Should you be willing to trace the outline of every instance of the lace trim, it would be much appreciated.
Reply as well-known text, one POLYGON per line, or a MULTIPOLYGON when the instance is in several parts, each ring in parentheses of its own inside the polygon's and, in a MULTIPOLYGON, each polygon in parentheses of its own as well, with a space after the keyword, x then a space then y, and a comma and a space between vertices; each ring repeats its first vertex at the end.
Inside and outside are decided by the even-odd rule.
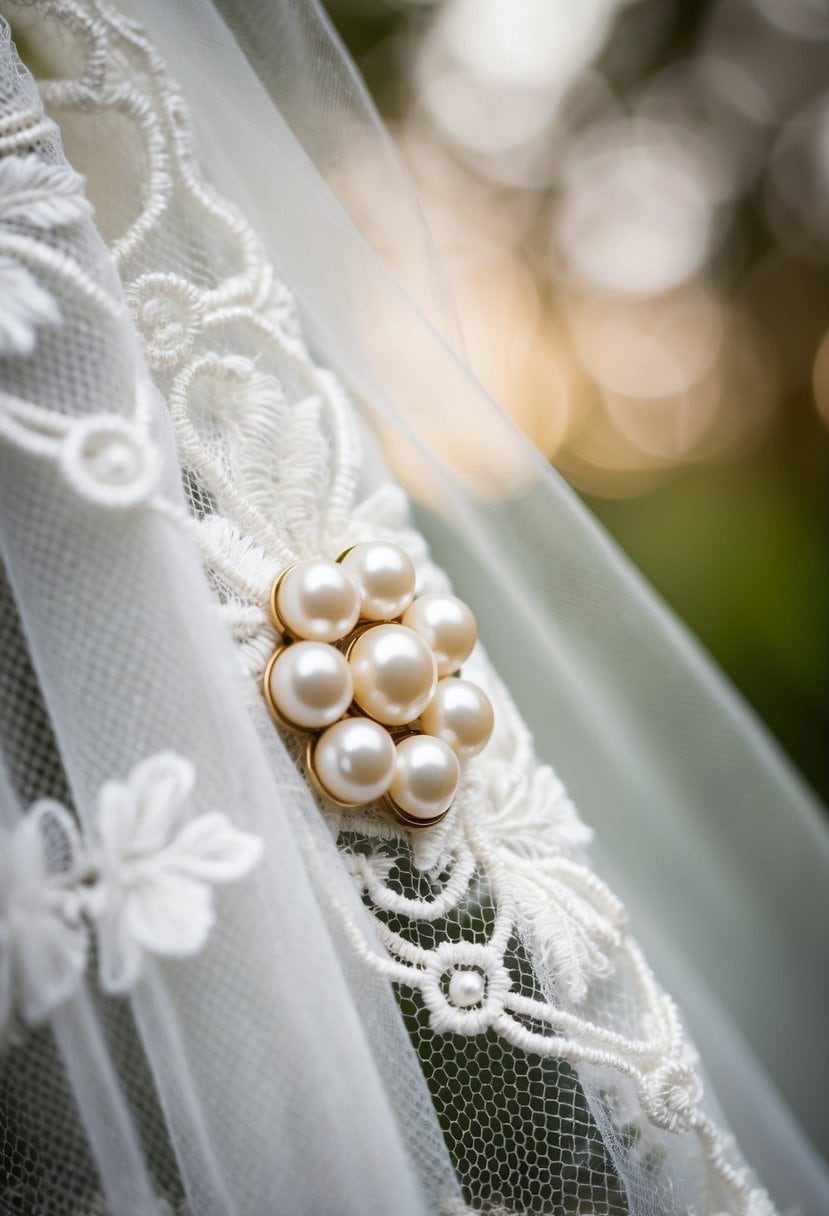
MULTIPOLYGON (((268 589, 279 568, 306 555, 334 555, 360 540, 390 539, 409 551, 418 573, 418 592, 446 589, 445 577, 431 564, 425 544, 409 523, 404 496, 390 485, 359 501, 360 435, 350 403, 334 377, 313 363, 298 333, 290 296, 275 276, 257 237, 234 208, 202 181, 195 167, 186 108, 156 52, 138 28, 100 3, 44 2, 39 7, 69 25, 86 47, 86 66, 77 78, 42 85, 46 105, 65 113, 115 109, 130 120, 149 167, 139 215, 110 241, 146 356, 164 386, 183 464, 193 488, 192 532, 246 672, 258 682, 275 638, 266 610, 268 589), (131 268, 170 209, 174 179, 177 199, 221 236, 235 263, 219 283, 204 285, 170 273, 133 273, 131 268), (262 358, 216 351, 240 332, 254 342, 262 358), (280 379, 265 370, 271 359, 287 370, 294 386, 290 402, 280 379)), ((470 762, 454 809, 441 825, 413 839, 370 809, 354 816, 323 808, 340 840, 344 860, 372 911, 386 956, 369 947, 343 907, 336 912, 364 963, 422 996, 434 1032, 467 1035, 493 1032, 526 1053, 606 1067, 634 1083, 642 1110, 655 1128, 696 1134, 709 1167, 741 1216, 768 1216, 773 1207, 700 1106, 701 1084, 673 1002, 661 992, 625 926, 624 908, 579 856, 590 836, 551 769, 536 763, 527 729, 479 649, 468 669, 496 705, 496 735, 486 752, 470 762), (589 996, 621 975, 631 991, 626 1029, 600 1024, 581 1013, 589 996), (485 940, 446 935, 441 922, 471 900, 491 911, 485 940), (544 999, 523 993, 508 959, 518 941, 529 955, 544 999), (410 866, 424 894, 406 897, 394 876, 410 866)), ((149 873, 175 872, 194 914, 174 942, 159 936, 163 899, 149 878, 147 905, 127 897, 115 861, 107 872, 121 893, 114 904, 99 876, 91 885, 45 867, 34 841, 48 819, 63 831, 68 857, 75 851, 65 811, 50 803, 33 810, 14 840, 27 859, 28 891, 39 891, 35 924, 63 942, 61 983, 80 972, 87 952, 80 913, 95 921, 101 936, 102 981, 111 991, 135 980, 143 948, 185 954, 199 947, 209 927, 209 885, 248 870, 259 848, 217 816, 201 816, 175 836, 170 822, 149 873), (220 838, 235 845, 237 860, 222 870, 212 848, 220 838)), ((6 435, 35 448, 60 441, 64 473, 76 479, 84 440, 75 427, 59 434, 13 405, 6 435)), ((125 856, 106 829, 107 809, 119 799, 136 813, 147 769, 120 786, 106 787, 99 815, 98 866, 125 856)), ((13 947, 24 1017, 43 1015, 61 985, 33 986, 24 934, 13 947)), ((62 273, 29 239, 12 234, 1 247, 43 273, 62 273)), ((27 284, 29 305, 18 308, 24 347, 38 325, 57 321, 27 284)), ((178 802, 169 794, 155 808, 160 818, 174 814, 178 802)), ((72 272, 72 285, 100 305, 91 287, 72 272)))

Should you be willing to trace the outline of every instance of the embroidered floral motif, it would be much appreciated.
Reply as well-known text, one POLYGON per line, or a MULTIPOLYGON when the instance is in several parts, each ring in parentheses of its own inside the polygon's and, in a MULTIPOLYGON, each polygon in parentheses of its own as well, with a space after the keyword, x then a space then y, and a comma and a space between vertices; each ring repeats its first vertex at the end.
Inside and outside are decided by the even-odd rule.
POLYGON ((690 1066, 676 1063, 661 1067, 649 1078, 648 1087, 651 1096, 650 1109, 652 1122, 676 1132, 692 1123, 694 1113, 702 1097, 702 1085, 696 1072, 690 1066))
POLYGON ((33 154, 0 158, 0 356, 28 356, 34 350, 38 328, 60 322, 60 311, 52 295, 39 283, 25 263, 30 257, 31 229, 41 232, 71 224, 88 215, 92 210, 82 191, 84 180, 67 167, 46 164, 33 154))
POLYGON ((516 857, 533 861, 566 851, 575 851, 589 844, 593 836, 592 830, 580 819, 560 780, 547 765, 534 766, 528 773, 521 765, 506 762, 488 763, 484 757, 482 764, 488 789, 491 809, 488 820, 491 837, 499 846, 507 848, 516 857))
POLYGON ((746 1207, 746 1216, 775 1216, 775 1210, 774 1206, 766 1192, 760 1189, 755 1189, 749 1195, 746 1207))
POLYGON ((32 153, 22 156, 0 159, 0 224, 18 222, 24 227, 46 230, 71 224, 91 215, 93 208, 83 193, 84 179, 66 165, 54 165, 46 163, 32 153))
POLYGON ((511 986, 510 977, 498 952, 489 947, 467 942, 445 942, 429 955, 421 985, 422 996, 429 1011, 432 1028, 439 1033, 450 1032, 468 1035, 481 1034, 503 1014, 506 996, 511 986), (480 977, 480 996, 474 992, 467 1002, 459 1003, 454 997, 452 982, 456 976, 480 977))
POLYGON ((58 464, 65 478, 79 495, 100 506, 118 509, 134 507, 148 499, 156 487, 160 472, 160 455, 142 427, 132 420, 116 415, 90 415, 76 421, 67 432, 58 452, 58 464))
MULTIPOLYGON (((22 265, 0 254, 0 357, 30 355, 35 348, 37 331, 39 327, 60 322, 60 312, 57 304, 51 295, 40 286, 32 274, 22 265)), ((3 241, 0 234, 0 250, 3 241)))
MULTIPOLYGON (((68 484, 78 496, 97 506, 115 510, 127 510, 152 501, 162 510, 167 509, 164 500, 154 493, 162 470, 160 454, 146 429, 139 421, 114 414, 100 414, 72 418, 0 392, 0 438, 6 438, 31 455, 53 461, 68 484)), ((139 394, 135 415, 140 415, 143 406, 139 394)))
POLYGON ((80 916, 79 883, 80 840, 75 825, 62 805, 49 800, 36 803, 0 847, 0 1039, 15 1009, 26 1023, 39 1023, 69 995, 86 967, 88 949, 88 931, 80 916))
POLYGON ((127 290, 126 297, 143 341, 148 360, 154 368, 174 367, 187 354, 203 324, 204 306, 201 293, 191 284, 172 274, 147 274, 127 290))
POLYGON ((233 828, 225 815, 211 812, 191 819, 187 810, 195 778, 192 764, 171 752, 164 752, 136 766, 124 782, 107 782, 101 789, 98 800, 92 856, 100 877, 88 896, 87 906, 97 928, 102 988, 115 992, 129 988, 139 976, 144 950, 161 955, 184 956, 196 953, 204 946, 214 921, 212 884, 229 882, 246 875, 261 855, 261 840, 233 828))
POLYGON ((137 765, 123 782, 108 781, 98 794, 93 830, 82 837, 65 807, 53 801, 38 802, 14 829, 0 851, 0 1038, 15 1011, 26 1024, 40 1023, 69 996, 86 968, 90 920, 97 930, 101 986, 106 992, 124 992, 138 980, 145 952, 182 958, 202 950, 214 922, 212 884, 230 882, 247 874, 261 855, 261 840, 234 828, 224 814, 213 812, 190 817, 189 805, 195 779, 193 765, 173 752, 163 752, 137 765))
MULTIPOLYGON (((34 352, 40 327, 61 323, 61 310, 43 279, 88 304, 102 320, 118 320, 123 312, 123 302, 104 291, 73 255, 74 251, 57 243, 53 234, 90 218, 93 209, 83 193, 84 179, 64 164, 51 164, 32 152, 0 158, 0 357, 26 357, 34 352)), ((33 455, 53 460, 75 492, 97 505, 125 509, 150 499, 161 471, 159 455, 142 420, 142 402, 137 399, 134 419, 112 414, 74 418, 0 392, 0 435, 33 455)), ((41 120, 41 137, 53 126, 32 109, 30 121, 41 120)), ((0 123, 0 148, 12 133, 5 136, 0 123)))

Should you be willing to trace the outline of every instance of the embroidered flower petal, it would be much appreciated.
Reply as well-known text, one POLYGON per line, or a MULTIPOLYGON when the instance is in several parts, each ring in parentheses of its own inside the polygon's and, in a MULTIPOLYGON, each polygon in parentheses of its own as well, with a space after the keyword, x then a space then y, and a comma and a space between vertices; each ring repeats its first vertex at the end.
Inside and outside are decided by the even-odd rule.
POLYGON ((98 799, 98 830, 104 855, 109 864, 116 867, 123 860, 157 853, 170 842, 185 813, 186 804, 193 787, 195 776, 192 764, 171 752, 163 752, 135 766, 124 782, 108 782, 103 786, 98 799))
POLYGON ((185 956, 198 952, 204 945, 214 922, 211 887, 199 880, 175 873, 161 870, 145 882, 137 885, 125 898, 123 908, 124 932, 130 934, 140 946, 157 954, 172 956, 185 956))
POLYGON ((118 866, 122 858, 129 853, 135 829, 136 809, 136 801, 130 788, 124 782, 108 781, 102 785, 97 798, 97 810, 96 833, 102 850, 104 862, 109 866, 118 866))
POLYGON ((45 883, 64 888, 70 886, 76 877, 83 852, 80 836, 76 823, 64 806, 54 799, 42 799, 35 802, 16 828, 12 850, 12 879, 17 901, 41 897, 45 883))
POLYGON ((5 850, 10 863, 6 876, 2 986, 8 990, 0 995, 0 1023, 11 1014, 13 981, 15 1003, 24 1021, 40 1022, 70 994, 85 968, 88 950, 88 931, 77 919, 71 888, 79 852, 78 833, 69 815, 60 804, 45 800, 35 804, 28 815, 19 822, 5 850))
POLYGON ((31 900, 36 901, 40 896, 47 874, 43 853, 41 832, 34 814, 30 814, 20 820, 12 834, 8 852, 10 857, 8 903, 11 912, 31 900))
POLYGON ((166 830, 166 840, 171 840, 173 829, 186 819, 186 805, 192 792, 195 781, 195 769, 191 762, 171 751, 157 754, 134 767, 127 781, 136 794, 142 831, 149 839, 166 830))
POLYGON ((487 825, 496 844, 510 853, 529 859, 543 859, 554 853, 575 851, 590 843, 592 832, 579 818, 559 779, 548 766, 539 766, 529 773, 502 760, 489 759, 482 765, 489 793, 486 805, 487 825))
POLYGON ((199 816, 184 826, 165 853, 168 864, 172 862, 178 871, 211 882, 228 882, 245 875, 260 858, 262 850, 262 842, 259 838, 235 829, 225 815, 215 812, 199 816))
POLYGON ((41 909, 29 909, 17 917, 13 925, 14 941, 14 968, 18 1005, 22 1018, 29 1023, 41 1022, 70 995, 85 970, 88 953, 88 931, 83 924, 68 924, 55 910, 45 907, 41 909))
POLYGON ((258 859, 262 846, 259 839, 234 829, 225 815, 215 812, 188 819, 189 802, 196 775, 192 764, 173 752, 163 752, 137 765, 123 782, 110 783, 100 792, 98 813, 101 871, 100 881, 83 903, 87 914, 97 921, 101 948, 101 983, 110 991, 124 991, 139 977, 144 950, 167 956, 187 956, 202 949, 214 922, 212 882, 228 882, 245 874, 258 859))
POLYGON ((24 267, 6 257, 0 256, 0 356, 29 356, 35 348, 38 328, 45 325, 55 324, 60 321, 60 312, 57 303, 49 293, 41 287, 30 272, 24 267))
POLYGON ((0 158, 0 222, 19 221, 31 227, 46 230, 70 224, 91 214, 93 208, 83 193, 84 180, 66 165, 50 165, 34 154, 24 155, 0 158))
POLYGON ((104 991, 111 993, 124 993, 135 983, 140 974, 143 952, 141 946, 126 926, 123 904, 119 902, 111 902, 96 920, 100 982, 104 991))

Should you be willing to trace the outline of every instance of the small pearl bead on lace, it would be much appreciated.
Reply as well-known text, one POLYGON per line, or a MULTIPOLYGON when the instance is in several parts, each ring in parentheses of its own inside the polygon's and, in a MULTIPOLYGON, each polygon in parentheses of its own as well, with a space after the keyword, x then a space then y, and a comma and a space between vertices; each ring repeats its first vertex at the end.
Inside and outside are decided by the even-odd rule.
POLYGON ((90 415, 74 422, 61 445, 58 461, 64 477, 79 495, 98 505, 116 509, 132 508, 147 500, 156 488, 160 470, 160 457, 150 438, 135 421, 116 415, 90 415))
POLYGON ((455 970, 451 975, 448 986, 448 994, 451 1004, 459 1008, 470 1008, 481 1003, 485 994, 485 981, 480 972, 465 970, 455 970))

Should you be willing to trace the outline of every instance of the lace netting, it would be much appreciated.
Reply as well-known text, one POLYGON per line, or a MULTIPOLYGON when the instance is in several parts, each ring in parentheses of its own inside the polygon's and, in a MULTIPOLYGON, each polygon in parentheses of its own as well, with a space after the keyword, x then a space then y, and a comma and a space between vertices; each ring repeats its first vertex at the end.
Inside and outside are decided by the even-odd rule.
MULTIPOLYGON (((400 984, 398 995, 406 1024, 417 1050, 454 1163, 465 1183, 473 1211, 500 1212, 591 1211, 612 1216, 629 1212, 626 1194, 587 1101, 576 1070, 564 1061, 516 1050, 491 1029, 474 1036, 433 1033, 428 1010, 417 993, 400 984)), ((493 910, 482 891, 476 900, 419 935, 422 946, 448 941, 488 941, 493 926, 493 910)), ((531 963, 519 940, 513 938, 505 948, 515 988, 530 999, 542 999, 531 963)), ((422 888, 422 877, 403 858, 397 869, 398 886, 405 892, 422 888)), ((405 933, 405 923, 392 915, 384 918, 392 930, 405 933)), ((524 1019, 527 1029, 543 1032, 543 1024, 524 1019)), ((658 1188, 651 1191, 650 1201, 661 1208, 658 1188)))
MULTIPOLYGON (((19 1028, 0 1054, 0 1211, 10 1216, 44 1212, 106 1214, 96 1167, 90 1156, 66 1068, 50 1026, 27 1032, 19 1028)), ((5 573, 0 564, 0 729, 10 782, 24 805, 46 796, 69 801, 66 779, 5 573)), ((107 1047, 126 1092, 161 1194, 183 1200, 183 1194, 156 1094, 136 1033, 128 1005, 122 1001, 101 1002, 88 993, 86 999, 95 1001, 107 1038, 107 1047)))
MULTIPOLYGON (((773 1209, 704 1104, 695 1058, 671 1001, 660 991, 627 931, 623 907, 591 870, 583 853, 590 836, 551 770, 536 763, 526 729, 479 647, 468 670, 493 698, 498 722, 493 743, 470 768, 452 812, 441 826, 409 839, 373 806, 354 816, 319 806, 376 929, 374 942, 333 895, 328 912, 368 969, 392 982, 468 1205, 444 1204, 443 1212, 649 1214, 696 1210, 761 1216, 773 1209), (479 1000, 463 1004, 452 993, 459 973, 481 987, 479 1000)), ((342 386, 307 352, 290 295, 243 217, 199 171, 184 101, 144 32, 97 0, 40 0, 13 9, 13 31, 37 75, 47 113, 59 124, 68 160, 84 174, 147 360, 174 424, 189 516, 186 524, 248 681, 252 713, 268 731, 257 687, 275 638, 266 611, 268 588, 281 567, 299 556, 337 553, 362 539, 389 538, 407 549, 416 565, 419 592, 448 586, 411 523, 402 491, 386 480, 369 492, 362 424, 342 386)), ((100 1185, 72 1107, 62 1059, 42 1029, 8 1049, 4 1059, 0 1190, 9 1211, 102 1212, 100 1185)), ((66 799, 65 780, 13 611, 2 611, 2 688, 9 691, 2 731, 17 764, 10 782, 23 803, 46 794, 66 799)), ((93 999, 158 1195, 177 1205, 191 1184, 180 1178, 149 1071, 124 1002, 93 999)), ((95 341, 83 362, 60 356, 61 333, 44 330, 43 360, 57 359, 75 375, 67 400, 118 392, 94 383, 95 341)), ((12 373, 7 387, 57 410, 52 382, 28 366, 12 373)), ((34 100, 24 147, 58 162, 58 139, 34 100)), ((198 961, 209 987, 234 982, 233 942, 198 961)), ((233 1059, 232 1030, 218 1049, 233 1059)))

